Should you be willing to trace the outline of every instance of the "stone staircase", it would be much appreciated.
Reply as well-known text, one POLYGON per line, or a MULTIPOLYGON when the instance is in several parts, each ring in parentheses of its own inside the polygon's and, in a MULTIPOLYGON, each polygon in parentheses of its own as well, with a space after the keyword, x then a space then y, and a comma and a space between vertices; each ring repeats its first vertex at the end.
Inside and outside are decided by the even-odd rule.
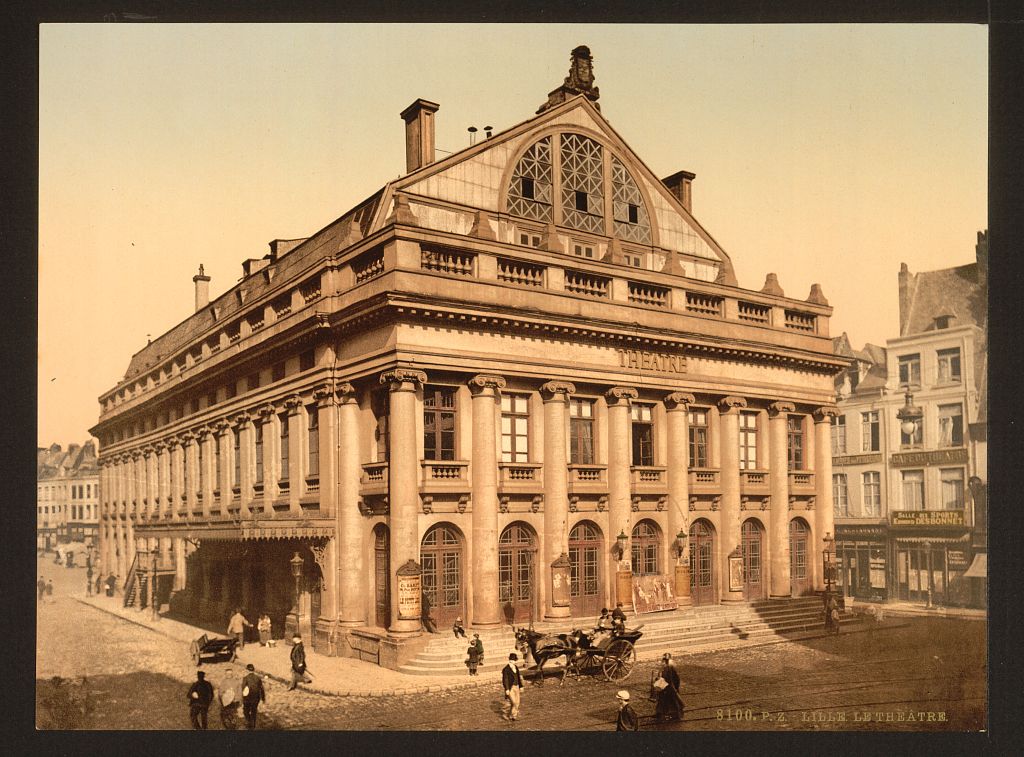
MULTIPOLYGON (((671 612, 655 613, 627 618, 627 628, 634 628, 643 623, 643 635, 636 644, 638 659, 653 659, 668 651, 686 653, 749 645, 823 634, 822 601, 820 597, 812 597, 759 601, 746 604, 693 607, 671 612)), ((460 675, 466 673, 465 660, 468 641, 454 638, 449 631, 430 639, 418 655, 398 668, 400 672, 416 675, 460 675)), ((511 628, 504 626, 499 629, 477 631, 484 645, 486 665, 479 667, 479 674, 498 671, 506 663, 509 652, 515 651, 515 641, 511 628)), ((593 629, 598 618, 577 618, 558 624, 546 622, 535 624, 536 630, 562 634, 574 628, 593 629)), ((858 621, 858 617, 843 613, 841 620, 842 628, 858 621)), ((553 660, 545 666, 545 671, 561 669, 553 660)))

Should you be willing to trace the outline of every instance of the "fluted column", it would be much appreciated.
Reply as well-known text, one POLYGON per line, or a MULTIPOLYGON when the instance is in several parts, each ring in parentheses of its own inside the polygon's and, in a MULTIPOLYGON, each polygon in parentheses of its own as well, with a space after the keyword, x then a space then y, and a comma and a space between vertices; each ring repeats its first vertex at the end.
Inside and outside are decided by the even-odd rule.
POLYGON ((495 412, 500 392, 506 385, 504 378, 479 374, 468 382, 472 395, 472 509, 473 567, 472 589, 473 593, 473 616, 471 620, 473 627, 497 627, 501 621, 498 582, 498 531, 497 466, 495 412))
POLYGON ((247 518, 251 512, 249 506, 253 497, 254 462, 254 429, 251 416, 245 411, 234 416, 232 420, 239 439, 238 451, 239 459, 239 518, 247 518))
POLYGON ((738 589, 731 589, 729 558, 742 554, 741 547, 739 450, 739 414, 741 409, 747 406, 746 400, 740 397, 728 396, 721 399, 718 404, 721 421, 720 467, 722 492, 720 521, 722 528, 721 570, 722 582, 721 598, 724 603, 743 601, 742 586, 738 589))
MULTIPOLYGON (((365 624, 367 619, 367 583, 363 577, 365 548, 363 536, 364 529, 359 507, 361 474, 360 443, 360 412, 356 390, 350 383, 341 383, 334 389, 338 404, 338 449, 321 450, 321 455, 337 455, 337 516, 338 548, 341 558, 338 562, 339 620, 343 626, 357 626, 365 624)), ((392 618, 398 617, 392 606, 392 618)))
POLYGON ((137 499, 136 486, 137 474, 135 461, 138 453, 134 450, 125 456, 125 461, 123 465, 125 486, 126 512, 128 516, 128 521, 130 522, 135 512, 135 508, 137 499))
POLYGON ((195 434, 191 432, 186 432, 182 435, 184 455, 184 472, 185 494, 187 505, 187 512, 190 517, 194 514, 197 508, 198 472, 198 445, 195 434))
POLYGON ((666 554, 675 554, 674 577, 674 591, 679 607, 692 605, 690 590, 689 544, 688 540, 680 553, 676 547, 676 541, 679 533, 689 536, 689 508, 688 465, 689 461, 688 426, 689 407, 695 400, 691 393, 675 392, 668 395, 664 401, 667 412, 667 479, 668 493, 666 554))
POLYGON ((277 474, 279 459, 279 449, 280 442, 275 410, 272 404, 267 403, 259 407, 258 412, 259 418, 253 422, 261 425, 263 442, 263 486, 262 511, 269 514, 273 511, 273 502, 277 492, 278 479, 277 474))
POLYGON ((174 537, 172 544, 174 567, 175 568, 173 587, 174 591, 180 591, 184 589, 187 584, 187 567, 185 551, 185 540, 181 537, 174 537))
POLYGON ((769 425, 770 511, 769 539, 770 597, 787 597, 791 595, 789 532, 789 489, 787 431, 788 414, 794 412, 796 406, 789 402, 775 402, 769 405, 769 425))
POLYGON ((835 537, 832 482, 831 433, 832 418, 840 414, 836 406, 824 406, 815 409, 813 415, 815 427, 815 468, 814 472, 815 484, 815 531, 813 540, 816 571, 816 588, 825 589, 824 577, 821 572, 824 545, 823 539, 827 533, 835 537))
POLYGON ((173 509, 170 495, 171 487, 170 452, 166 441, 162 440, 155 443, 156 457, 157 478, 158 518, 169 519, 173 509))
POLYGON ((182 505, 185 494, 184 485, 185 452, 183 438, 176 436, 168 440, 170 452, 170 493, 172 520, 180 520, 180 512, 184 509, 182 505))
POLYGON ((636 389, 625 387, 614 387, 605 393, 608 407, 607 416, 609 444, 608 449, 608 483, 609 489, 608 512, 609 531, 607 538, 611 546, 607 559, 608 575, 615 575, 614 599, 628 609, 632 608, 631 561, 631 549, 630 542, 632 529, 631 488, 631 422, 630 411, 631 401, 639 397, 636 389), (624 550, 620 558, 615 551, 620 533, 626 537, 624 550))
POLYGON ((205 519, 209 519, 213 500, 213 491, 215 487, 215 442, 213 430, 210 426, 204 426, 199 429, 199 442, 202 448, 202 467, 200 492, 202 492, 202 513, 205 519))
MULTIPOLYGON (((419 577, 418 498, 419 461, 416 419, 422 401, 416 396, 427 379, 423 371, 400 368, 383 373, 380 378, 381 383, 389 385, 390 421, 389 480, 390 535, 390 568, 395 578, 391 593, 392 622, 389 632, 398 635, 419 634, 421 623, 419 618, 400 617, 400 589, 397 573, 405 568, 410 572, 402 578, 413 586, 419 577)), ((401 605, 401 609, 408 615, 416 608, 418 597, 410 597, 408 604, 401 605)))
POLYGON ((318 452, 318 472, 319 498, 321 514, 335 516, 337 508, 337 457, 336 452, 338 445, 337 405, 334 399, 334 390, 331 384, 324 384, 315 389, 312 396, 316 405, 307 412, 316 414, 318 452))
POLYGON ((222 514, 226 514, 232 501, 233 467, 233 436, 231 423, 226 419, 221 419, 215 425, 215 438, 214 443, 219 451, 220 469, 219 475, 217 475, 216 456, 212 466, 216 479, 214 483, 215 487, 219 492, 218 505, 222 514))
POLYGON ((568 481, 566 428, 566 409, 568 397, 577 391, 573 384, 560 381, 551 381, 544 384, 540 389, 544 405, 544 471, 543 476, 544 498, 544 531, 542 538, 544 553, 543 576, 546 601, 545 618, 556 619, 570 617, 570 608, 567 603, 563 605, 552 590, 553 571, 551 566, 562 554, 568 555, 568 481))
POLYGON ((104 577, 110 572, 113 562, 111 558, 111 548, 112 536, 110 532, 112 523, 110 491, 110 467, 108 459, 100 461, 100 481, 101 519, 99 535, 100 574, 104 577))
POLYGON ((155 519, 159 516, 158 487, 159 483, 157 465, 157 450, 152 446, 147 446, 143 451, 145 456, 146 474, 146 499, 147 503, 146 507, 145 516, 147 519, 155 519))
POLYGON ((293 395, 284 400, 287 411, 285 422, 288 422, 288 441, 289 447, 288 470, 287 474, 290 481, 288 501, 291 514, 295 516, 301 515, 301 506, 300 499, 303 493, 304 484, 303 477, 303 460, 301 452, 303 448, 302 442, 304 430, 302 426, 300 412, 302 408, 302 401, 300 395, 293 395))

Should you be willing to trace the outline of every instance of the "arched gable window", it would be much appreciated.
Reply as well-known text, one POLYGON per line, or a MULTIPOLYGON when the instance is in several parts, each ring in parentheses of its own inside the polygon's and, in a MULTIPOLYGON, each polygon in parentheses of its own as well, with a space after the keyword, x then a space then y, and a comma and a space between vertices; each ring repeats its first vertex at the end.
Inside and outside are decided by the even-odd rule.
POLYGON ((551 136, 544 138, 533 144, 519 160, 514 170, 508 192, 508 210, 511 214, 544 222, 553 222, 552 209, 553 175, 551 152, 551 136))
POLYGON ((603 152, 601 145, 591 139, 577 134, 567 133, 561 135, 561 205, 564 225, 581 230, 602 234, 604 229, 603 152))
POLYGON ((624 240, 644 244, 651 244, 651 229, 647 210, 636 182, 622 163, 613 156, 612 161, 612 190, 614 229, 614 236, 624 240))

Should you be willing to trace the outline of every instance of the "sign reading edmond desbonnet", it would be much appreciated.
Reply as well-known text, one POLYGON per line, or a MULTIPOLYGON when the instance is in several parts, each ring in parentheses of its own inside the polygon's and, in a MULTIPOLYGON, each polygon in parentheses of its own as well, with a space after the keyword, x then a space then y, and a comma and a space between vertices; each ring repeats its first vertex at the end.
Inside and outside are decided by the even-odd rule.
POLYGON ((667 373, 686 373, 686 356, 661 353, 654 353, 642 350, 626 349, 616 349, 620 362, 620 367, 667 373))
POLYGON ((890 515, 891 519, 891 525, 896 526, 964 526, 964 514, 962 510, 937 511, 923 510, 925 511, 892 511, 890 515))

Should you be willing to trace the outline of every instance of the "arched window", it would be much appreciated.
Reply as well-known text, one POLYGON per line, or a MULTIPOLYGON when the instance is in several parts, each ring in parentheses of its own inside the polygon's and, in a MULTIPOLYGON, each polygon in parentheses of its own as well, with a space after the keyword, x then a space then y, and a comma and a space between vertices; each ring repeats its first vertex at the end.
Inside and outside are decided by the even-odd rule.
POLYGON ((641 520, 633 527, 631 539, 632 551, 632 571, 635 576, 655 575, 660 573, 660 535, 657 525, 649 520, 641 520))
POLYGON ((553 179, 551 156, 551 137, 545 137, 530 147, 516 165, 508 192, 508 211, 512 214, 548 223, 553 221, 552 206, 553 179))
POLYGON ((626 168, 617 158, 612 157, 612 190, 614 229, 614 235, 624 240, 644 244, 651 244, 651 232, 648 214, 637 184, 626 168))
POLYGON ((582 135, 569 133, 561 135, 561 204, 564 225, 585 231, 601 234, 604 230, 604 194, 602 185, 603 175, 603 152, 600 144, 582 135))

